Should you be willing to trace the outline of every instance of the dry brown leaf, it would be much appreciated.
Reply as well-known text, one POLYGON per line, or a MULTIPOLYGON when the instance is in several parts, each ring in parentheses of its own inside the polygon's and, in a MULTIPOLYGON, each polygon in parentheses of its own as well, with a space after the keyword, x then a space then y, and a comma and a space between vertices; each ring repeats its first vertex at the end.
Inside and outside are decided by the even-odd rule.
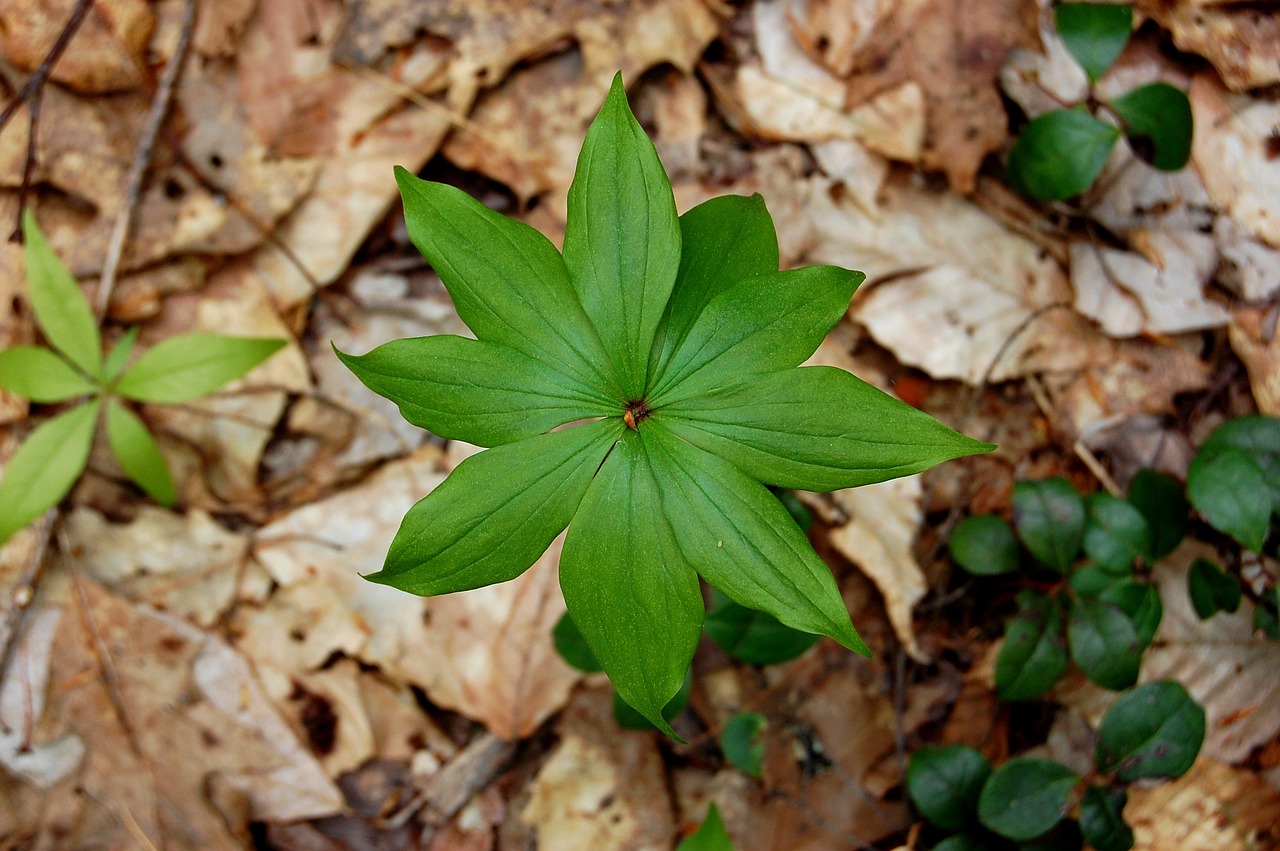
POLYGON ((200 9, 192 36, 192 47, 203 56, 225 58, 234 56, 238 39, 255 11, 259 0, 221 0, 200 9))
MULTIPOLYGON (((99 0, 94 3, 76 35, 71 49, 66 50, 52 71, 51 79, 77 91, 98 94, 130 89, 142 83, 147 65, 146 51, 155 23, 153 11, 145 0, 99 0)), ((0 48, 8 59, 24 71, 33 71, 42 61, 70 18, 77 0, 8 0, 0 6, 0 48)))
POLYGON ((1214 222, 1213 231, 1219 253, 1219 266, 1216 276, 1218 282, 1244 300, 1254 302, 1261 302, 1269 299, 1280 292, 1280 250, 1267 246, 1249 234, 1228 216, 1218 216, 1214 222))
POLYGON ((1274 142, 1280 122, 1280 103, 1225 93, 1211 74, 1199 74, 1193 80, 1188 95, 1196 118, 1191 160, 1201 176, 1209 195, 1218 207, 1232 216, 1245 230, 1274 248, 1280 248, 1280 212, 1275 201, 1280 197, 1280 159, 1274 155, 1274 142))
POLYGON ((1253 771, 1236 769, 1215 760, 1201 759, 1188 773, 1178 780, 1148 787, 1131 787, 1124 817, 1134 831, 1134 851, 1164 851, 1168 849, 1195 849, 1199 851, 1252 851, 1264 848, 1276 848, 1280 841, 1280 794, 1253 771))
POLYGON ((1173 36, 1174 43, 1180 50, 1201 55, 1212 64, 1229 87, 1236 91, 1263 86, 1280 81, 1280 21, 1273 9, 1249 4, 1210 4, 1196 0, 1141 0, 1136 5, 1141 12, 1152 17, 1173 36))
POLYGON ((1276 332, 1275 308, 1268 312, 1252 309, 1244 309, 1237 312, 1229 328, 1230 344, 1247 369, 1254 398, 1261 413, 1271 416, 1280 416, 1280 337, 1276 332))
POLYGON ((566 709, 558 724, 559 742, 533 781, 528 802, 520 814, 521 821, 537 828, 539 846, 563 851, 661 851, 672 847, 675 828, 665 782, 663 762, 654 737, 645 733, 619 731, 612 719, 610 689, 597 687, 580 692, 566 709))

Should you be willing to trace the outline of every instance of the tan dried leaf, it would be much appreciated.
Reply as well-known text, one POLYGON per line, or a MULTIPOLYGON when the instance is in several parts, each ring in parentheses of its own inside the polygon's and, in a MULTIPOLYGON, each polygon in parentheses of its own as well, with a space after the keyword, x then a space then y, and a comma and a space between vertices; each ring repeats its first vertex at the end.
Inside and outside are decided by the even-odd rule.
MULTIPOLYGON (((77 91, 92 94, 116 92, 132 88, 142 83, 147 67, 146 51, 155 23, 153 8, 144 0, 97 0, 91 7, 72 44, 52 69, 51 79, 77 91)), ((0 47, 8 60, 27 72, 35 70, 65 27, 77 0, 9 0, 0 5, 0 47)))
POLYGON ((1215 760, 1201 759, 1186 775, 1175 781, 1147 787, 1131 787, 1124 817, 1134 831, 1135 851, 1162 851, 1179 848, 1201 851, 1246 851, 1275 846, 1280 840, 1280 794, 1253 771, 1234 768, 1215 760))
POLYGON ((1136 5, 1142 13, 1151 17, 1172 34, 1175 45, 1182 51, 1201 55, 1211 63, 1232 90, 1237 91, 1264 86, 1280 81, 1280 18, 1273 12, 1243 4, 1208 3, 1199 0, 1141 0, 1136 5))
POLYGON ((1260 412, 1270 416, 1280 416, 1280 338, 1277 334, 1274 315, 1257 309, 1242 309, 1237 311, 1229 329, 1229 340, 1232 348, 1244 364, 1249 375, 1251 389, 1260 412))

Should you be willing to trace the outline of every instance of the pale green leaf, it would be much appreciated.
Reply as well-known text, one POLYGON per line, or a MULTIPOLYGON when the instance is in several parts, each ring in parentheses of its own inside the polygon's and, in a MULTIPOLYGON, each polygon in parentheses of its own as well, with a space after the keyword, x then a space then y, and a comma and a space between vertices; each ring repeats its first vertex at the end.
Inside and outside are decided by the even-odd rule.
POLYGON ((752 477, 769 484, 812 491, 826 491, 863 485, 920 472, 939 462, 995 448, 952 431, 927 414, 909 406, 840 369, 821 365, 773 372, 736 385, 675 401, 654 414, 671 433, 727 460, 752 477))
POLYGON ((587 314, 591 318, 621 379, 627 399, 639 399, 645 391, 649 357, 657 327, 666 309, 681 260, 681 232, 670 184, 653 144, 630 111, 620 73, 616 76, 601 110, 587 132, 568 197, 568 212, 564 242, 564 261, 587 314))
POLYGON ((763 486, 732 465, 671 435, 653 419, 643 424, 640 432, 662 486, 662 507, 673 528, 684 557, 709 583, 740 604, 772 615, 785 625, 802 631, 827 635, 854 651, 868 656, 870 651, 854 629, 829 567, 820 559, 781 503, 763 486))
POLYGON ((176 498, 175 487, 166 462, 155 439, 142 421, 113 397, 108 404, 106 422, 108 440, 113 453, 125 474, 157 502, 166 506, 172 506, 176 498))
POLYGON ((25 269, 29 298, 37 323, 49 342, 87 375, 97 377, 101 375, 101 343, 98 328, 89 304, 75 279, 48 243, 32 211, 28 208, 23 215, 25 269))
POLYGON ((610 367, 603 343, 577 298, 561 255, 546 237, 530 226, 503 216, 453 186, 421 180, 400 167, 394 172, 402 196, 409 235, 414 244, 435 269, 452 298, 459 316, 480 340, 506 345, 554 367, 606 399, 621 396, 621 385, 610 367))
POLYGON ((97 387, 59 355, 48 349, 36 346, 17 346, 0 351, 0 387, 25 398, 42 403, 60 402, 94 392, 97 387))
POLYGON ((117 341, 108 354, 104 362, 104 380, 108 382, 114 382, 123 371, 133 351, 139 335, 139 329, 136 325, 128 329, 117 341))
POLYGON ((202 333, 190 333, 169 338, 148 349, 117 383, 115 389, 120 395, 142 402, 167 404, 185 402, 213 393, 232 381, 240 378, 287 344, 283 339, 241 337, 202 333))
POLYGON ((90 403, 62 413, 42 424, 29 435, 9 461, 0 484, 0 544, 8 540, 12 535, 65 497, 86 467, 97 417, 102 403, 98 399, 90 403))
POLYGON ((492 446, 539 434, 571 421, 621 414, 619 403, 606 404, 587 394, 579 385, 545 364, 504 345, 448 335, 393 340, 360 357, 334 352, 368 388, 395 402, 405 420, 447 439, 457 439, 481 446, 492 446))
POLYGON ((661 711, 681 687, 700 636, 704 610, 697 575, 682 553, 662 505, 659 482, 645 443, 636 431, 627 431, 597 473, 570 525, 560 563, 560 582, 568 611, 622 699, 667 735, 677 738, 661 711))
POLYGON ((606 454, 624 428, 618 419, 610 419, 533 437, 484 451, 463 461, 446 480, 408 512, 392 543, 383 570, 365 578, 425 596, 472 589, 512 579, 524 572, 544 551, 569 522, 606 454))
POLYGON ((715 803, 709 805, 707 814, 702 824, 695 833, 682 840, 676 851, 735 851, 732 843, 715 803))

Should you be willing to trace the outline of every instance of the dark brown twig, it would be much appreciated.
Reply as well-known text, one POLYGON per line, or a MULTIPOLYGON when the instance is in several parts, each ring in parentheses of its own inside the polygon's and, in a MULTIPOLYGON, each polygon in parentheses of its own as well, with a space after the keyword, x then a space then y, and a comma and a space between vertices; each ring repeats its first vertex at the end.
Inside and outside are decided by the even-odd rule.
POLYGON ((23 178, 19 193, 18 219, 9 241, 22 243, 21 219, 35 164, 35 154, 40 98, 43 87, 57 62, 86 17, 94 0, 79 0, 59 35, 40 64, 0 113, 0 133, 23 103, 28 103, 30 112, 28 152, 23 172, 23 178))
POLYGON ((95 308, 99 320, 106 315, 122 258, 129 237, 141 192, 142 184, 152 158, 155 142, 161 127, 170 109, 174 93, 192 38, 198 7, 196 0, 184 0, 178 41, 171 57, 162 74, 128 174, 125 204, 117 216, 99 284, 95 308))

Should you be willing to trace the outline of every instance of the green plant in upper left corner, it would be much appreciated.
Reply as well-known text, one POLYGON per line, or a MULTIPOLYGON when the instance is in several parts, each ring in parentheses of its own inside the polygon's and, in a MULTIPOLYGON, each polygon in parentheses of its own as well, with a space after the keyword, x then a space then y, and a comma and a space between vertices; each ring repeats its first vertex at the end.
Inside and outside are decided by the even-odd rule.
POLYGON ((138 330, 130 329, 103 358, 100 334, 89 305, 72 275, 50 247, 33 214, 26 210, 23 220, 28 297, 35 319, 49 346, 15 346, 0 352, 0 388, 35 402, 49 404, 75 402, 69 409, 60 412, 33 430, 9 461, 0 486, 0 544, 65 497, 86 467, 99 419, 104 416, 108 443, 123 472, 156 501, 169 507, 176 499, 175 487, 166 462, 153 435, 125 401, 158 404, 184 403, 209 394, 242 376, 287 344, 285 340, 195 333, 174 336, 152 347, 128 367, 138 330))

